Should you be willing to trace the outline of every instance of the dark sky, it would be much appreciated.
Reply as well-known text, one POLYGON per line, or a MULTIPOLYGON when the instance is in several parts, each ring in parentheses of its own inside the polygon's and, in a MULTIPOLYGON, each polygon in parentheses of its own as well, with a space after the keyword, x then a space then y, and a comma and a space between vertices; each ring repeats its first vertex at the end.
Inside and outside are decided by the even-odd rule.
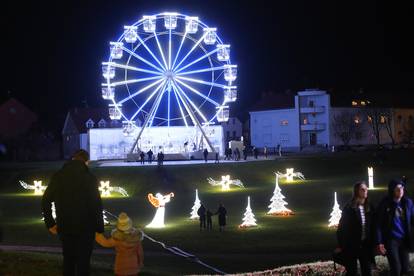
POLYGON ((116 39, 122 31, 122 26, 137 21, 142 15, 166 11, 175 11, 198 16, 209 25, 218 27, 221 37, 232 45, 232 60, 239 68, 238 83, 240 98, 236 105, 239 111, 248 109, 260 96, 262 91, 271 90, 277 92, 315 87, 328 90, 336 101, 361 89, 369 96, 384 101, 414 106, 414 75, 413 10, 401 3, 391 4, 371 1, 283 1, 191 1, 99 1, 14 1, 8 5, 2 29, 5 33, 3 60, 4 79, 1 83, 1 100, 7 98, 9 92, 43 117, 60 122, 70 107, 81 106, 84 99, 91 106, 105 106, 100 94, 101 63, 108 55, 108 41, 116 39))

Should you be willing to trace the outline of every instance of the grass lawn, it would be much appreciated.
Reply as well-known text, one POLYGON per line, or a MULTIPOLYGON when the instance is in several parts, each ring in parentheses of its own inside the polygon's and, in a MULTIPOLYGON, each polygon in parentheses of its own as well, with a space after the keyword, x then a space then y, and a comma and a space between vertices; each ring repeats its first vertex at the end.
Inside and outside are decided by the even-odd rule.
MULTIPOLYGON (((166 208, 166 229, 144 229, 147 234, 171 246, 176 246, 199 257, 203 261, 226 272, 236 272, 261 270, 289 264, 328 259, 332 250, 336 246, 335 231, 327 228, 329 216, 333 206, 333 194, 335 190, 338 194, 338 200, 341 207, 351 198, 353 182, 367 178, 367 165, 374 165, 375 190, 368 192, 372 201, 376 204, 385 193, 386 184, 391 178, 406 175, 409 180, 414 178, 412 162, 413 151, 388 151, 383 163, 379 165, 370 152, 328 154, 317 156, 294 156, 281 159, 239 163, 166 166, 162 168, 152 167, 115 167, 107 168, 91 167, 100 180, 111 180, 111 185, 124 187, 131 196, 127 198, 115 197, 103 199, 104 208, 115 214, 124 211, 129 213, 137 227, 142 227, 151 221, 155 211, 147 199, 147 194, 159 192, 163 193, 174 192, 175 196, 166 208), (266 215, 274 187, 274 171, 285 171, 287 167, 292 167, 306 175, 306 180, 286 184, 283 180, 279 183, 289 205, 296 215, 289 217, 272 217, 266 215), (228 226, 224 234, 217 231, 217 218, 213 217, 214 232, 199 232, 197 222, 188 219, 194 201, 195 189, 198 189, 200 200, 209 208, 216 210, 220 201, 224 204, 228 212, 228 226), (246 188, 232 187, 232 191, 222 192, 219 187, 212 187, 207 183, 206 178, 220 179, 223 174, 230 174, 233 178, 242 180, 246 188), (259 226, 251 229, 239 229, 249 194, 251 198, 251 205, 259 226)), ((3 244, 42 245, 59 245, 57 238, 48 234, 43 223, 40 219, 40 197, 32 195, 18 184, 18 180, 23 180, 31 184, 34 179, 41 179, 46 185, 51 175, 60 167, 62 163, 47 163, 0 164, 0 204, 2 212, 1 221, 4 233, 3 244)), ((157 245, 145 239, 144 248, 146 255, 144 272, 149 275, 193 273, 205 273, 209 271, 182 258, 168 255, 157 245)), ((97 259, 95 268, 105 273, 112 261, 112 256, 100 257, 95 255, 97 259)), ((60 261, 60 256, 53 256, 53 266, 60 261)), ((113 227, 106 227, 108 233, 113 227)), ((39 267, 45 264, 40 261, 39 267)))

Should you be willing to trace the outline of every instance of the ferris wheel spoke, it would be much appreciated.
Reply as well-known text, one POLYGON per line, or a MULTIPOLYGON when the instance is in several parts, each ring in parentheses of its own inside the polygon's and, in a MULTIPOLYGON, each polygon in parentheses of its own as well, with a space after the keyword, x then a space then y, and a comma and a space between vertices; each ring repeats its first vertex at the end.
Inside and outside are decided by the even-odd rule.
POLYGON ((174 83, 173 81, 172 86, 173 88, 183 104, 192 121, 193 125, 195 126, 197 125, 197 121, 196 120, 193 116, 193 114, 183 98, 181 94, 178 90, 178 89, 174 83))
POLYGON ((173 69, 174 72, 187 58, 196 48, 203 40, 207 34, 208 33, 204 33, 203 35, 190 50, 184 57, 173 69))
MULTIPOLYGON (((138 35, 137 37, 140 42, 144 47, 150 54, 154 59, 161 67, 165 72, 166 68, 165 66, 164 68, 164 66, 155 55, 149 48, 146 44, 144 40, 138 35)), ((157 37, 157 41, 158 43, 158 39, 157 37)), ((155 32, 154 33, 156 36, 155 32)))
POLYGON ((177 87, 182 94, 198 113, 202 119, 203 119, 205 123, 206 122, 208 121, 204 115, 200 110, 194 103, 186 94, 177 83, 176 85, 177 87))
POLYGON ((218 83, 205 81, 193 78, 186 77, 180 76, 176 76, 176 79, 184 80, 187 81, 202 84, 217 87, 221 88, 225 88, 227 86, 218 83))
POLYGON ((176 73, 176 75, 180 76, 185 75, 198 73, 207 72, 215 71, 220 70, 222 70, 226 67, 224 66, 220 66, 218 67, 212 67, 201 69, 190 71, 188 71, 180 73, 176 73))
POLYGON ((122 45, 122 49, 129 54, 134 57, 152 67, 161 73, 163 73, 163 69, 160 68, 147 60, 139 55, 128 49, 123 46, 122 45))
POLYGON ((161 94, 157 97, 154 110, 150 116, 151 116, 149 121, 148 124, 149 127, 152 127, 153 123, 154 120, 157 112, 160 105, 160 103, 165 92, 165 85, 162 90, 159 93, 161 94))
POLYGON ((197 59, 191 62, 175 71, 175 73, 178 73, 194 64, 210 56, 218 51, 218 48, 215 49, 209 52, 197 59))
POLYGON ((171 67, 171 46, 172 48, 171 34, 172 30, 170 28, 169 33, 169 47, 168 62, 168 68, 170 71, 171 67))
POLYGON ((160 72, 154 71, 145 69, 132 66, 124 64, 120 64, 115 62, 109 62, 105 63, 102 63, 111 67, 113 67, 130 70, 135 71, 148 73, 158 75, 164 75, 160 72))
POLYGON ((133 79, 116 82, 108 83, 102 83, 102 86, 109 86, 114 87, 122 85, 136 83, 150 80, 154 80, 163 79, 163 76, 156 76, 152 77, 142 78, 137 79, 133 79))
POLYGON ((158 46, 159 51, 161 55, 164 65, 165 70, 168 70, 168 66, 166 61, 165 58, 162 48, 160 43, 156 32, 154 30, 154 34, 156 41, 156 42, 158 46))
POLYGON ((119 100, 119 104, 122 104, 127 101, 139 95, 164 80, 165 79, 160 79, 148 85, 134 93, 120 101, 119 100))
POLYGON ((175 65, 181 49, 185 40, 187 34, 187 30, 186 30, 183 37, 182 38, 181 42, 176 55, 175 56, 173 63, 171 67, 171 69, 174 68, 174 64, 175 65))
POLYGON ((131 121, 133 121, 135 118, 147 103, 156 95, 160 88, 164 86, 165 85, 165 81, 163 81, 151 94, 138 109, 133 115, 130 120, 131 121))
POLYGON ((178 105, 179 107, 180 112, 182 116, 185 126, 188 127, 188 122, 187 124, 186 116, 185 116, 180 102, 178 98, 177 93, 174 87, 175 86, 171 86, 173 87, 173 91, 178 105))
POLYGON ((181 84, 194 93, 208 101, 217 107, 221 105, 220 104, 206 96, 200 92, 196 89, 187 84, 182 81, 181 81, 178 79, 175 80, 175 81, 181 84))

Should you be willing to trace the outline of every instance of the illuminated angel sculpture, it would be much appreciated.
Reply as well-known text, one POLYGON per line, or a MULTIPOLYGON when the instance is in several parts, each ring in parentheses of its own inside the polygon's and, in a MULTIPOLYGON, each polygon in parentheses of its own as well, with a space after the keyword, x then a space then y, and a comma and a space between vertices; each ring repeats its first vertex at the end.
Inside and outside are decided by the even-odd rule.
POLYGON ((128 195, 127 191, 124 189, 120 187, 116 187, 110 186, 110 181, 100 181, 100 187, 98 188, 101 193, 102 198, 103 197, 107 197, 111 196, 111 192, 114 192, 119 193, 123 196, 127 197, 128 195))
POLYGON ((225 175, 227 176, 222 176, 222 179, 219 181, 213 180, 212 178, 208 178, 207 180, 210 185, 215 186, 220 186, 222 187, 222 191, 229 191, 230 189, 230 185, 234 185, 239 187, 244 188, 244 187, 243 183, 239 180, 237 179, 233 179, 235 180, 230 179, 230 175, 225 175))
POLYGON ((280 172, 277 172, 277 173, 279 176, 279 178, 285 178, 287 182, 289 182, 293 181, 294 177, 296 177, 302 180, 305 180, 305 176, 300 172, 294 172, 294 169, 292 168, 287 168, 286 171, 286 173, 284 174, 280 172))
POLYGON ((148 193, 148 199, 151 204, 155 207, 157 208, 155 215, 151 223, 146 226, 146 227, 151 228, 161 228, 165 227, 164 221, 165 211, 165 204, 169 202, 170 202, 171 198, 174 197, 174 193, 170 193, 166 195, 161 195, 163 194, 158 193, 154 196, 151 192, 149 195, 148 193))
POLYGON ((19 181, 20 185, 25 189, 32 190, 34 190, 34 195, 43 195, 43 192, 46 190, 47 186, 43 186, 42 183, 42 181, 36 181, 35 179, 34 184, 34 185, 27 184, 27 183, 23 181, 19 181))

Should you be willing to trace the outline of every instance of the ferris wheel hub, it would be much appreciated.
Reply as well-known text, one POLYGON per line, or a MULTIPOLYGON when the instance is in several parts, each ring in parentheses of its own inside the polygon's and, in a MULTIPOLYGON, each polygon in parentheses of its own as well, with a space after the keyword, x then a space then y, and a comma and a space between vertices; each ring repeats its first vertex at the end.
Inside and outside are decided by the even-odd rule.
POLYGON ((166 79, 170 79, 173 80, 175 76, 175 73, 171 70, 167 70, 164 72, 164 76, 166 79))

